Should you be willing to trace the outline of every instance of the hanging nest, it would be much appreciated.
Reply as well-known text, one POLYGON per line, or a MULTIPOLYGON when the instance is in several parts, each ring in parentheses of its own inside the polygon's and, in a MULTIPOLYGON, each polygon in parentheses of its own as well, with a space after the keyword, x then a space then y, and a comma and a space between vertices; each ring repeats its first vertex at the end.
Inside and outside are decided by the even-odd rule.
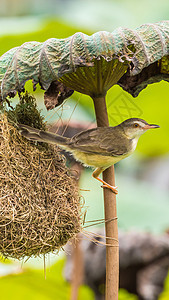
MULTIPOLYGON (((18 117, 15 110, 6 114, 0 113, 0 252, 4 257, 21 259, 25 257, 37 256, 58 250, 70 239, 76 234, 81 231, 81 222, 82 217, 81 208, 76 182, 71 176, 65 165, 65 161, 63 157, 55 147, 43 144, 30 142, 23 138, 15 127, 8 120, 10 115, 10 119, 18 117)), ((30 119, 27 124, 32 126, 30 119)), ((22 103, 18 104, 24 109, 22 103)))

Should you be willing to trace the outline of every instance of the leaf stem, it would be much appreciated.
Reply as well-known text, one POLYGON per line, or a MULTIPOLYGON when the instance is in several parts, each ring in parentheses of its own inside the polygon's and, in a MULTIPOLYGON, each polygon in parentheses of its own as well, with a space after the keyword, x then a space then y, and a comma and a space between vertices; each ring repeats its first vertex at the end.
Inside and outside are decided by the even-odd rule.
MULTIPOLYGON (((115 194, 113 194, 111 190, 104 188, 104 199, 105 221, 106 243, 106 290, 105 294, 106 294, 105 300, 118 300, 119 276, 119 255, 118 232, 117 215, 116 202, 116 198, 115 194), (110 222, 107 220, 113 220, 110 222)), ((97 124, 99 127, 109 126, 108 116, 107 111, 105 97, 101 97, 99 98, 93 98, 96 116, 97 124)), ((103 172, 103 180, 114 186, 115 186, 114 165, 103 172)))

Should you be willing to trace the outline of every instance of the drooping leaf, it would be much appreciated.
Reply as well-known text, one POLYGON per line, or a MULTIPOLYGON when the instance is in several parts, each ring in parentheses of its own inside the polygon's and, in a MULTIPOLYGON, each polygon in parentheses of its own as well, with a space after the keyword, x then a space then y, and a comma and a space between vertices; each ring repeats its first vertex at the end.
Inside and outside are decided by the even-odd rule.
POLYGON ((146 88, 148 84, 153 84, 151 83, 159 82, 162 80, 169 81, 169 56, 165 56, 161 58, 161 60, 156 61, 143 69, 139 74, 132 76, 130 74, 130 70, 128 69, 126 73, 122 76, 118 83, 124 90, 130 93, 133 97, 137 97, 140 92, 145 88, 146 88))
POLYGON ((72 90, 64 85, 63 83, 58 81, 53 81, 55 82, 52 82, 48 89, 44 94, 44 102, 47 109, 48 110, 50 110, 61 104, 65 99, 69 97, 73 94, 74 90, 72 90))
MULTIPOLYGON (((169 21, 164 21, 153 24, 145 24, 134 30, 123 28, 118 28, 111 33, 107 32, 98 32, 90 36, 82 33, 77 33, 72 36, 65 39, 58 39, 52 38, 43 43, 35 42, 28 42, 19 47, 14 48, 3 55, 0 59, 0 71, 1 99, 3 100, 8 96, 13 97, 17 92, 22 92, 26 81, 32 79, 35 89, 38 82, 44 90, 53 91, 51 84, 55 83, 57 87, 56 97, 60 97, 52 105, 48 102, 48 108, 61 103, 71 92, 64 92, 66 87, 92 96, 97 96, 105 94, 109 88, 117 82, 126 90, 136 96, 148 83, 162 80, 162 79, 169 81, 168 70, 169 40, 169 21), (62 82, 61 90, 58 90, 59 87, 58 80, 62 82)), ((53 98, 55 93, 51 93, 53 98)))

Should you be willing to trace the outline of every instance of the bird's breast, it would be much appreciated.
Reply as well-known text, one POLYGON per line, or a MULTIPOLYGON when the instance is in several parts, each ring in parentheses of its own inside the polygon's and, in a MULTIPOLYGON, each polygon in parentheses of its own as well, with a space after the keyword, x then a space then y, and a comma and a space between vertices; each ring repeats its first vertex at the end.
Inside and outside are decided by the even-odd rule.
POLYGON ((128 156, 128 153, 127 155, 123 155, 115 157, 111 156, 105 156, 98 154, 93 154, 89 153, 81 152, 75 150, 71 152, 77 160, 81 162, 85 165, 88 166, 104 168, 108 168, 109 166, 113 165, 122 159, 128 156))

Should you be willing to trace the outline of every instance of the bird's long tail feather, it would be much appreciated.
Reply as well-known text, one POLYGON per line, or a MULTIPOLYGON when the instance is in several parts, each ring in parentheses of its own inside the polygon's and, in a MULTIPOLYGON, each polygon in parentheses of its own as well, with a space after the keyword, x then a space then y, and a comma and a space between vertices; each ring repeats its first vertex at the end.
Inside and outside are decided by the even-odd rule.
POLYGON ((22 135, 28 139, 34 141, 45 142, 53 144, 63 145, 63 146, 67 144, 67 142, 69 139, 65 137, 52 133, 37 129, 31 127, 23 124, 18 124, 19 129, 22 135))

